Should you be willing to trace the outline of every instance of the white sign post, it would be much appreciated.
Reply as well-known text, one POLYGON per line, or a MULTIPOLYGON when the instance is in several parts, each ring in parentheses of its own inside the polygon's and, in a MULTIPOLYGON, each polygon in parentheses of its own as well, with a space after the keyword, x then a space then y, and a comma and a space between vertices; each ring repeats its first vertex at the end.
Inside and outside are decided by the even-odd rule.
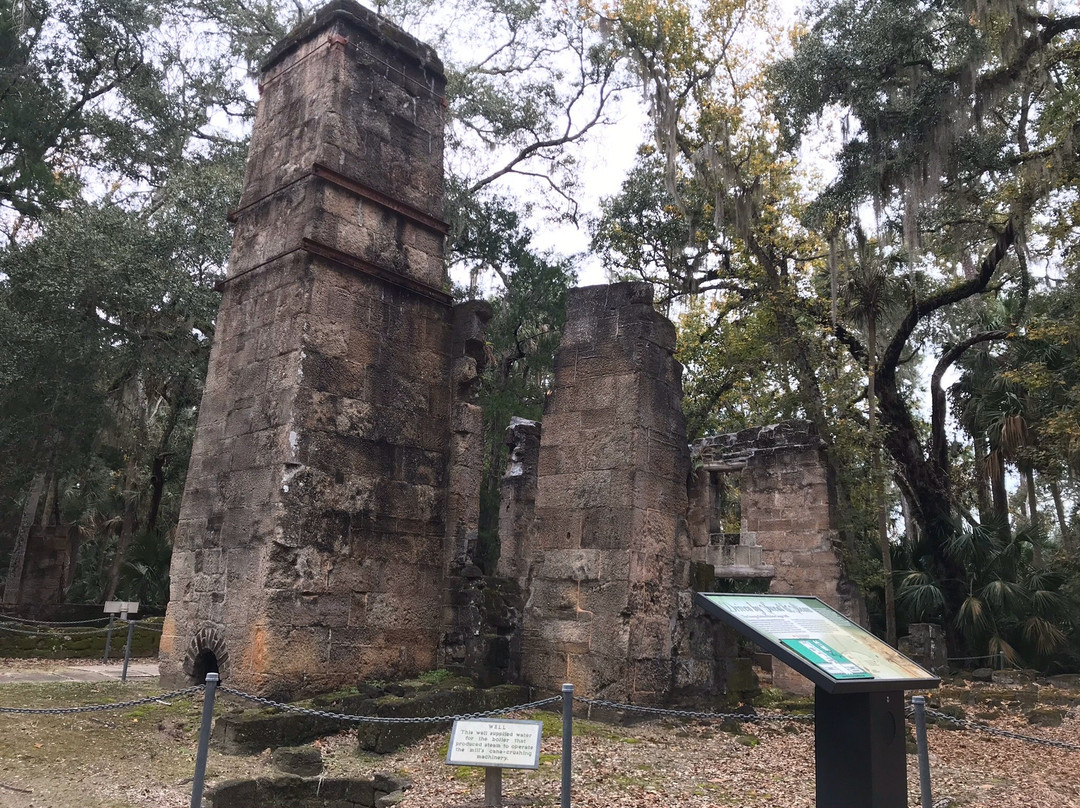
POLYGON ((446 760, 447 764, 485 767, 485 806, 502 806, 501 778, 503 768, 538 769, 542 721, 469 719, 463 719, 454 722, 446 760))
POLYGON ((127 640, 125 646, 125 654, 122 672, 121 681, 126 682, 127 673, 130 657, 130 653, 133 636, 134 622, 129 620, 129 615, 137 614, 139 609, 139 602, 117 601, 106 601, 104 605, 104 612, 109 614, 109 623, 106 638, 103 662, 108 662, 115 615, 120 613, 120 619, 128 622, 127 640))

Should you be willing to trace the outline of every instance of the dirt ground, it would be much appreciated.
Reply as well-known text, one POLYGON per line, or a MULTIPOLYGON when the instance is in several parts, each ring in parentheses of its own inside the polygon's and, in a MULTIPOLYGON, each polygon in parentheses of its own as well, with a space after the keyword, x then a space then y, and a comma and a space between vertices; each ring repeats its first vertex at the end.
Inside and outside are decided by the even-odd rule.
MULTIPOLYGON (((743 725, 733 733, 713 724, 664 720, 625 726, 575 719, 573 804, 582 808, 717 806, 812 808, 814 780, 812 727, 787 723, 743 725)), ((131 708, 70 715, 0 715, 0 808, 187 808, 202 700, 198 697, 155 702, 131 708)), ((969 808, 1080 808, 1080 752, 1044 747, 982 733, 930 727, 929 740, 935 805, 969 808)), ((401 808, 472 808, 483 804, 483 770, 445 765, 448 728, 401 752, 384 756, 356 753, 354 734, 347 732, 318 742, 326 763, 325 776, 367 777, 377 771, 406 773, 414 782, 401 808)), ((952 683, 942 690, 943 703, 961 705, 965 715, 997 727, 1080 744, 1080 692, 1027 683, 1010 686, 952 683), (1026 716, 1039 704, 1059 712, 1060 726, 1031 726, 1026 716)), ((132 682, 7 682, 0 685, 0 706, 60 707, 125 701, 161 693, 155 679, 132 682)), ((560 721, 553 713, 534 713, 546 723, 539 771, 504 771, 503 789, 507 805, 558 806, 560 721)), ((207 782, 273 775, 269 751, 255 756, 229 756, 211 751, 207 782)), ((918 779, 915 755, 909 755, 909 805, 918 806, 918 779)), ((0 661, 0 672, 28 666, 21 662, 0 661)), ((226 699, 219 702, 219 711, 240 708, 226 699)))

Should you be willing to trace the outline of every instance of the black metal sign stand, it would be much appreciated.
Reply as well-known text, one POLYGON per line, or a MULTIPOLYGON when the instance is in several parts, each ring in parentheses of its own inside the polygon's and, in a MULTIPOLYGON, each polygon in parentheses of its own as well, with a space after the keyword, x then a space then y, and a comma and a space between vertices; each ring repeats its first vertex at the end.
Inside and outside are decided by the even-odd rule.
POLYGON ((816 808, 907 808, 907 782, 904 722, 904 694, 902 690, 879 692, 831 694, 820 687, 815 687, 816 808))
MULTIPOLYGON (((816 599, 802 596, 730 596, 719 593, 697 593, 695 601, 705 612, 721 620, 815 683, 815 728, 816 808, 907 808, 907 786, 904 703, 904 690, 938 687, 939 680, 854 623, 816 599), (827 614, 833 629, 845 632, 855 638, 871 661, 881 658, 893 664, 872 675, 856 670, 859 676, 834 676, 792 649, 793 643, 804 648, 817 640, 778 640, 768 633, 769 622, 740 616, 724 608, 724 598, 736 598, 744 601, 760 599, 761 604, 801 601, 821 614, 827 614)), ((817 645, 829 652, 827 643, 817 645)))

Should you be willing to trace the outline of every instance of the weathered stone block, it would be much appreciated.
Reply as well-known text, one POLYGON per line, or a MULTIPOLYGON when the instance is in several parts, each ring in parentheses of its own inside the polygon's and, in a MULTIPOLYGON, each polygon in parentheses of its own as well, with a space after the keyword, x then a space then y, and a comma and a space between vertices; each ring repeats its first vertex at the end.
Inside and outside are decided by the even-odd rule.
POLYGON ((304 777, 316 776, 323 771, 322 755, 319 749, 313 746, 301 746, 299 747, 281 747, 274 750, 272 756, 274 768, 287 774, 292 774, 304 777))
MULTIPOLYGON (((545 571, 547 559, 532 568, 530 602, 545 602, 545 590, 557 590, 558 580, 578 582, 578 608, 589 615, 593 627, 589 651, 543 633, 540 612, 525 610, 526 655, 544 652, 545 644, 560 641, 578 688, 629 698, 634 692, 633 680, 622 675, 636 656, 671 655, 671 623, 674 619, 673 562, 676 545, 689 547, 684 524, 689 454, 685 447, 685 424, 680 409, 680 369, 672 356, 675 335, 673 325, 653 309, 650 286, 630 283, 573 290, 568 301, 568 318, 555 364, 555 386, 547 401, 538 473, 533 540, 538 547, 578 547, 593 552, 597 568, 585 578, 571 570, 545 571)), ((551 671, 526 662, 526 677, 549 675, 551 671)), ((557 686, 556 682, 530 678, 536 685, 557 686)))

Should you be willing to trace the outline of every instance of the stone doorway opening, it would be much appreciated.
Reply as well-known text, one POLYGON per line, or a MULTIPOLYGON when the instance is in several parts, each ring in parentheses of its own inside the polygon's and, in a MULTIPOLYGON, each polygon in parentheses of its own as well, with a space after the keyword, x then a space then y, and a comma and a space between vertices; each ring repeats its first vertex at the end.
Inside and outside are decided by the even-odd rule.
POLYGON ((218 660, 214 652, 208 649, 204 649, 198 653, 193 661, 192 670, 192 676, 195 684, 204 684, 208 673, 219 673, 219 665, 218 660))

